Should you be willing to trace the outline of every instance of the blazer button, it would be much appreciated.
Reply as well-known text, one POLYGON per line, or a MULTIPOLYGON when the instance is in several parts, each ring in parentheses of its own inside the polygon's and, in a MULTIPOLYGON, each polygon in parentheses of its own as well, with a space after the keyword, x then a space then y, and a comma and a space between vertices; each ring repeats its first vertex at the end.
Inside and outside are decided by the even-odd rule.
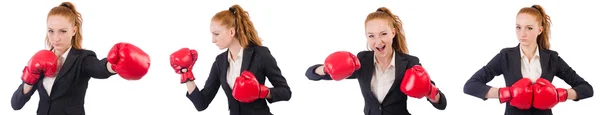
POLYGON ((380 106, 379 109, 380 110, 382 110, 380 106))

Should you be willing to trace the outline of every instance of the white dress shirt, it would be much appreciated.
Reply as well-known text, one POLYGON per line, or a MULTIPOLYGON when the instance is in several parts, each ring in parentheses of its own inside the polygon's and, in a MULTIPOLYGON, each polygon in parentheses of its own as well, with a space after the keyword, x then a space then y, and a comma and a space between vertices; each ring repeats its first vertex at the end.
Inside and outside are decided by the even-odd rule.
POLYGON ((539 78, 540 78, 542 71, 540 61, 539 50, 537 46, 535 52, 535 53, 531 60, 527 59, 527 55, 526 57, 525 55, 522 48, 520 49, 521 59, 521 69, 522 77, 526 78, 524 77, 530 78, 535 84, 535 81, 539 78))
POLYGON ((392 59, 390 62, 389 66, 382 68, 380 66, 375 59, 374 63, 376 70, 373 74, 372 80, 371 83, 371 89, 373 93, 380 103, 381 103, 387 94, 391 87, 395 79, 395 53, 391 54, 393 55, 392 59))
POLYGON ((235 58, 235 60, 231 58, 232 56, 231 49, 228 53, 229 69, 228 67, 227 74, 227 82, 231 89, 232 87, 233 89, 234 83, 237 77, 241 75, 241 70, 243 54, 244 51, 242 47, 239 52, 235 58))
POLYGON ((48 76, 44 77, 42 82, 44 87, 47 92, 48 95, 50 96, 53 85, 57 75, 58 75, 58 73, 62 67, 63 64, 69 53, 71 48, 69 48, 60 58, 59 56, 58 62, 59 66, 58 64, 57 73, 53 76, 48 76))

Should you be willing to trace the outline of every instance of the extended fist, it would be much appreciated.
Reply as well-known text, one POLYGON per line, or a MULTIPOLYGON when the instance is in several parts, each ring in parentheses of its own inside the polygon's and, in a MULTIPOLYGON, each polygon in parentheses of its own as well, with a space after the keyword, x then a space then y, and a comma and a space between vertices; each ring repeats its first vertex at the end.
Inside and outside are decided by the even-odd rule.
POLYGON ((176 73, 181 74, 181 78, 180 83, 184 83, 188 81, 192 81, 196 80, 192 72, 192 69, 194 65, 198 58, 198 52, 195 50, 187 48, 181 48, 175 52, 170 55, 170 64, 175 71, 176 73))
POLYGON ((331 54, 326 58, 324 65, 324 71, 325 73, 330 75, 332 79, 338 81, 346 78, 351 76, 355 70, 358 70, 361 66, 359 60, 356 56, 349 52, 345 51, 339 51, 331 54))
POLYGON ((139 48, 131 44, 121 42, 123 43, 118 43, 113 46, 109 53, 107 57, 108 61, 111 65, 111 68, 123 78, 127 80, 138 80, 142 78, 147 73, 150 66, 150 59, 149 55, 139 48))

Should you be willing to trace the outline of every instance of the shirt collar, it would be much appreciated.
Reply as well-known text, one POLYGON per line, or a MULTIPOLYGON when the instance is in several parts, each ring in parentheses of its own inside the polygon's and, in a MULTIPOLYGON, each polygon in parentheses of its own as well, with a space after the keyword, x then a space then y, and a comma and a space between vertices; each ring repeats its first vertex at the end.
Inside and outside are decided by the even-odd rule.
MULTIPOLYGON (((395 66, 395 60, 396 52, 393 52, 392 55, 392 60, 390 61, 390 65, 387 67, 395 66)), ((374 57, 374 63, 377 64, 377 60, 375 54, 374 57)))
MULTIPOLYGON (((60 58, 66 59, 70 52, 71 48, 68 48, 61 56, 60 58)), ((54 49, 54 51, 55 51, 55 50, 54 49)))
MULTIPOLYGON (((241 48, 238 53, 236 57, 236 60, 240 60, 243 56, 244 48, 241 48)), ((233 61, 232 56, 231 58, 232 54, 231 56, 231 50, 229 50, 228 53, 229 57, 228 55, 228 60, 233 61)))
MULTIPOLYGON (((539 49, 536 45, 536 47, 535 50, 536 48, 535 53, 533 57, 539 57, 539 49)), ((520 50, 521 58, 525 57, 525 55, 521 46, 520 48, 519 46, 520 50)))

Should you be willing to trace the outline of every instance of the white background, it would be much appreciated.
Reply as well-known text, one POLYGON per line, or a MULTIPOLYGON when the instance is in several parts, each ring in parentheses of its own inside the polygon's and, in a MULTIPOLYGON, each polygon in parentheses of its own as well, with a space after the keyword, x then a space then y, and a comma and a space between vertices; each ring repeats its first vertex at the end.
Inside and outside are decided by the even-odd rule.
MULTIPOLYGON (((308 66, 322 62, 329 53, 339 50, 345 50, 357 53, 366 49, 366 38, 364 34, 364 20, 369 13, 382 6, 390 8, 404 23, 410 54, 419 57, 422 63, 438 86, 447 96, 448 104, 446 110, 441 111, 434 108, 424 99, 408 99, 409 112, 418 115, 447 114, 461 114, 478 115, 483 114, 502 115, 505 105, 498 103, 497 98, 485 101, 463 93, 464 83, 504 47, 515 47, 518 43, 514 29, 515 18, 519 9, 534 4, 541 4, 552 18, 554 24, 552 28, 551 49, 557 51, 563 59, 596 89, 600 88, 598 50, 598 18, 597 14, 600 9, 596 4, 573 0, 566 2, 528 1, 515 0, 477 1, 447 0, 427 1, 386 1, 366 0, 360 1, 332 0, 288 0, 284 1, 268 0, 209 1, 175 0, 136 1, 132 0, 106 0, 101 1, 79 0, 73 2, 83 16, 83 47, 97 52, 99 58, 105 57, 112 45, 118 42, 130 42, 144 49, 151 57, 152 62, 148 75, 138 81, 127 81, 116 75, 106 80, 90 79, 86 97, 85 109, 87 115, 130 114, 227 115, 228 111, 225 95, 221 89, 206 111, 199 112, 195 110, 191 102, 185 97, 186 87, 179 83, 179 75, 175 74, 169 65, 168 58, 172 52, 182 47, 198 49, 200 58, 195 67, 196 82, 199 87, 203 86, 211 66, 216 56, 225 50, 220 50, 212 43, 209 28, 210 18, 219 11, 226 10, 233 4, 239 4, 248 11, 265 45, 270 48, 290 86, 292 91, 292 100, 270 104, 271 112, 277 115, 362 115, 364 103, 357 80, 331 81, 310 81, 303 75, 308 66)), ((58 5, 63 1, 51 0, 22 1, 12 0, 3 0, 0 4, 0 37, 3 41, 0 49, 3 54, 0 65, 3 75, 0 79, 0 114, 9 115, 28 115, 35 114, 39 98, 37 92, 21 110, 15 111, 10 106, 10 98, 20 83, 21 69, 36 51, 44 48, 47 12, 53 7, 58 5)), ((598 97, 593 97, 578 102, 568 101, 557 105, 553 110, 556 115, 575 114, 592 114, 598 106, 598 97)), ((497 87, 504 86, 504 80, 500 76, 487 84, 497 87)), ((557 78, 553 82, 557 87, 570 88, 566 83, 557 78)))

